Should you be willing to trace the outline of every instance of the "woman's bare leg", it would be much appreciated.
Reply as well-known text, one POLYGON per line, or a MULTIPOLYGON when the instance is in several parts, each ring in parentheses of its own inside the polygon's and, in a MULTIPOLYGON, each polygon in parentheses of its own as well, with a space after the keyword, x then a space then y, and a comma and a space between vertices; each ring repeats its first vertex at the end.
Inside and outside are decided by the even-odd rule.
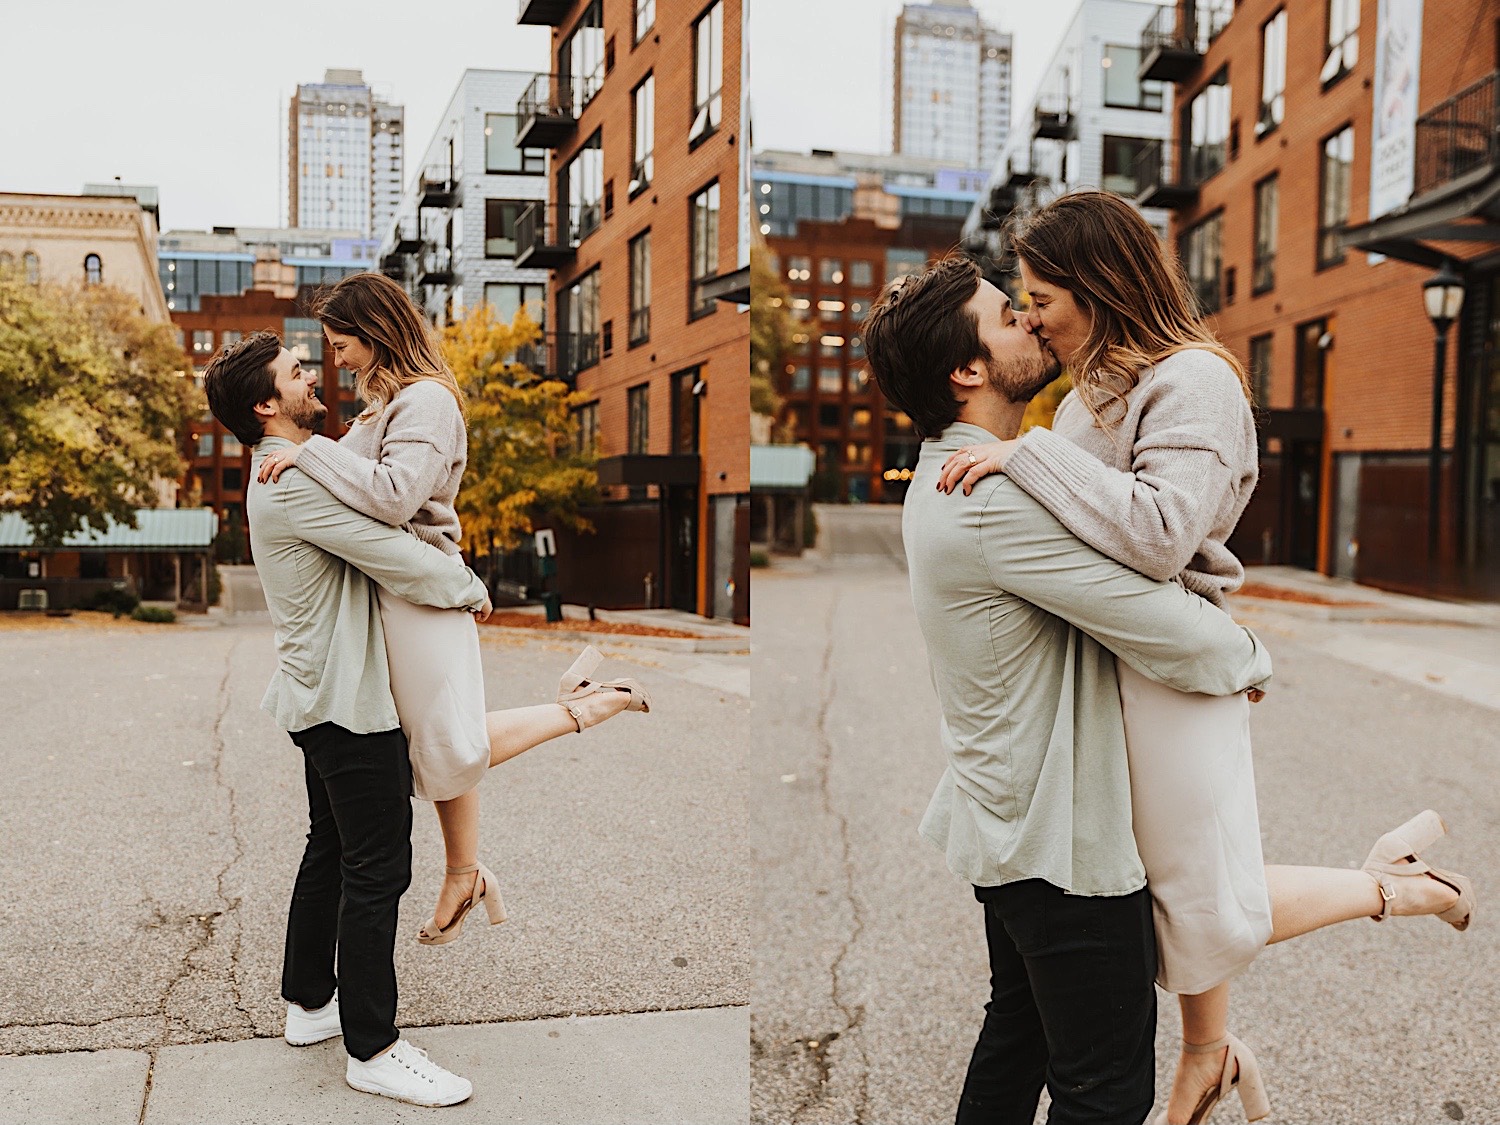
MULTIPOLYGON (((1183 1051, 1179 1055, 1168 1104, 1168 1121, 1174 1125, 1187 1121, 1206 1092, 1218 1085, 1226 1052, 1190 1053, 1183 1051)), ((1179 994, 1183 1042, 1187 1044, 1203 1044, 1217 1041, 1227 1034, 1230 985, 1225 982, 1206 992, 1194 995, 1179 994)))
MULTIPOLYGON (((447 866, 451 868, 472 866, 478 862, 478 845, 480 814, 480 797, 477 787, 453 799, 434 802, 442 832, 447 866)), ((471 871, 460 875, 446 874, 438 898, 433 917, 439 928, 447 927, 464 901, 473 896, 478 872, 471 871)))

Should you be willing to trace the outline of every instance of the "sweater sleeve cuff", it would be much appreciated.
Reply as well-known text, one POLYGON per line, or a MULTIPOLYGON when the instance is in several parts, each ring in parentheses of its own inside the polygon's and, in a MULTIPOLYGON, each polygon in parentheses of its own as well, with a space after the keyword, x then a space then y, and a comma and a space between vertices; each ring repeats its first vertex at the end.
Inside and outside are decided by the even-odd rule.
POLYGON ((338 443, 323 435, 315 434, 302 444, 297 461, 297 467, 303 469, 311 479, 329 488, 339 475, 340 458, 347 453, 338 443))
POLYGON ((1004 471, 1026 492, 1061 519, 1073 508, 1081 496, 1097 491, 1107 467, 1095 457, 1046 428, 1036 427, 1023 436, 1019 445, 1007 460, 1004 471))

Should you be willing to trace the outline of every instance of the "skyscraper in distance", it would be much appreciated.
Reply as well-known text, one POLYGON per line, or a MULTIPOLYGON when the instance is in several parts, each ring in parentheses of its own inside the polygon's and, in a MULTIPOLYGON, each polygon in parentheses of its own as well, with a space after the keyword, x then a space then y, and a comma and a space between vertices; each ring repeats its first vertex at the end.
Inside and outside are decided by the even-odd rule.
POLYGON ((984 23, 969 0, 941 0, 928 4, 905 4, 897 20, 894 40, 893 149, 897 153, 947 161, 969 168, 988 167, 1000 153, 1009 137, 1012 85, 1012 36, 984 23))
POLYGON ((357 230, 370 237, 379 237, 393 218, 400 200, 404 178, 403 159, 404 108, 378 99, 359 70, 328 69, 322 83, 300 84, 290 102, 288 132, 288 226, 357 230))

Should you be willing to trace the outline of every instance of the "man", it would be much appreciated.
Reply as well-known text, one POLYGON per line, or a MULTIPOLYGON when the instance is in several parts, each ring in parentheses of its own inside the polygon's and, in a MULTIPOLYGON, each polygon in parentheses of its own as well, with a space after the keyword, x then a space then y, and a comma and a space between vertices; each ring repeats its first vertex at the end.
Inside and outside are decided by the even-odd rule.
POLYGON ((1044 1083, 1052 1098, 1052 1125, 1139 1125, 1153 1105, 1156 951, 1150 902, 1132 832, 1124 732, 1113 653, 1152 678, 1183 691, 1228 695, 1261 683, 1270 675, 1270 660, 1255 638, 1214 607, 1174 584, 1154 582, 1084 545, 1004 475, 986 477, 967 495, 936 490, 944 459, 964 444, 1016 437, 1027 402, 1058 374, 1058 361, 1017 321, 1006 295, 982 279, 974 263, 955 257, 891 285, 865 321, 866 352, 884 395, 909 415, 924 444, 902 514, 914 606, 924 637, 942 713, 941 737, 949 762, 922 822, 922 835, 945 850, 951 871, 973 884, 984 909, 993 989, 957 1112, 960 1125, 1031 1125, 1044 1083))
POLYGON ((205 372, 205 387, 213 415, 253 451, 252 481, 246 498, 251 544, 276 632, 278 666, 262 703, 303 752, 311 827, 289 910, 281 994, 289 1002, 285 1039, 299 1047, 343 1034, 348 1059, 345 1081, 356 1089, 428 1106, 456 1104, 471 1096, 470 1082, 443 1069, 398 1035, 394 1022, 398 996, 393 959, 399 899, 410 883, 411 773, 406 744, 393 701, 375 582, 412 603, 490 613, 484 583, 432 545, 348 508, 305 474, 291 471, 266 484, 254 480, 260 462, 271 451, 304 442, 319 428, 327 410, 314 393, 315 379, 272 333, 258 333, 222 350, 205 372))

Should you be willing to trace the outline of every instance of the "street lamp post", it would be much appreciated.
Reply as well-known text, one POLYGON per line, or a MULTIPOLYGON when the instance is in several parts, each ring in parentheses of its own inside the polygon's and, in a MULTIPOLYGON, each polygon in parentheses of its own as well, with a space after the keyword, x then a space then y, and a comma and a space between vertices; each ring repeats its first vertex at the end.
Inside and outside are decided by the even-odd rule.
POLYGON ((1435 565, 1437 559, 1440 527, 1440 494, 1441 438, 1447 332, 1460 313, 1464 297, 1464 281, 1453 271, 1451 261, 1445 260, 1438 273, 1423 283, 1425 308, 1435 330, 1435 349, 1429 475, 1428 565, 1435 565))

